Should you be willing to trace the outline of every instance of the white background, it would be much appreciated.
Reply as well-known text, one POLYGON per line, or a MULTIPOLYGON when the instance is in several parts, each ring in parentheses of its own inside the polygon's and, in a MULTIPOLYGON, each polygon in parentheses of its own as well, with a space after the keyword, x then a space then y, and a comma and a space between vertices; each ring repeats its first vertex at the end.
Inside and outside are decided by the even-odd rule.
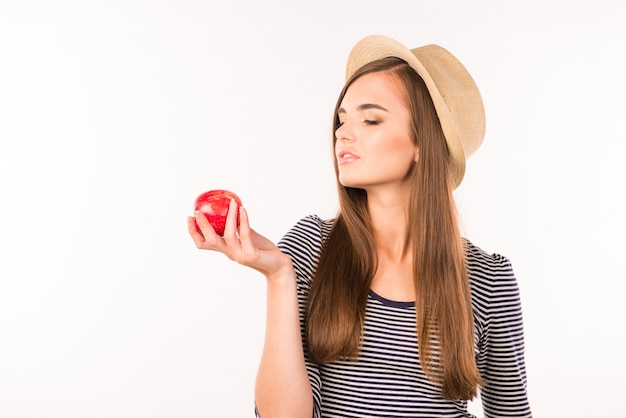
POLYGON ((196 195, 211 188, 228 188, 239 194, 249 211, 253 227, 275 241, 301 217, 313 213, 332 218, 337 208, 330 150, 330 121, 350 48, 363 36, 376 33, 391 36, 411 47, 436 42, 453 52, 472 73, 483 94, 487 115, 487 134, 482 148, 470 159, 465 180, 456 193, 465 234, 483 249, 508 255, 518 276, 525 316, 529 393, 535 417, 623 416, 624 363, 624 222, 626 54, 623 5, 618 0, 436 1, 217 1, 183 0, 56 1, 0 0, 0 417, 252 417, 254 380, 262 346, 265 308, 265 278, 216 254, 196 250, 185 229, 196 195))

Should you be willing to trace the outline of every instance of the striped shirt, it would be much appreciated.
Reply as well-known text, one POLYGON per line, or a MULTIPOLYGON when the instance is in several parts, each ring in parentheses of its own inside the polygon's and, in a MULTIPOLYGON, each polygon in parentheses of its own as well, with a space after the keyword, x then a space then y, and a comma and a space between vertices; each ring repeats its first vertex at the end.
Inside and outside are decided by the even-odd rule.
MULTIPOLYGON (((329 235, 333 222, 311 215, 300 220, 279 242, 279 248, 292 258, 297 278, 298 298, 306 364, 314 396, 314 418, 353 417, 473 417, 467 410, 467 402, 462 400, 448 400, 441 397, 441 386, 428 380, 421 367, 417 346, 415 308, 414 302, 395 302, 370 292, 366 308, 361 351, 356 361, 338 361, 321 365, 309 361, 304 330, 305 308, 312 276, 316 267, 323 242, 329 235)), ((509 261, 501 255, 489 255, 467 241, 467 257, 474 315, 476 360, 481 376, 487 384, 480 391, 485 417, 531 417, 527 396, 522 315, 518 286, 509 261)))

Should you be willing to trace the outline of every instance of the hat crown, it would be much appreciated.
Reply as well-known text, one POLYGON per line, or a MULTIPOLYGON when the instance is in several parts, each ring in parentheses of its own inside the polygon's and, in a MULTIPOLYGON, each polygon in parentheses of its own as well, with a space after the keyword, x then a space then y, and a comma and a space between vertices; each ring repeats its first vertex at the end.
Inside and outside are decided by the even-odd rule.
POLYGON ((360 67, 372 61, 387 57, 396 57, 404 60, 422 77, 431 96, 448 146, 450 171, 455 189, 461 183, 465 172, 465 162, 480 146, 484 138, 485 130, 485 113, 481 95, 473 79, 461 62, 443 47, 433 44, 410 49, 390 38, 379 35, 365 37, 355 45, 349 56, 346 71, 346 79, 350 78, 360 67))

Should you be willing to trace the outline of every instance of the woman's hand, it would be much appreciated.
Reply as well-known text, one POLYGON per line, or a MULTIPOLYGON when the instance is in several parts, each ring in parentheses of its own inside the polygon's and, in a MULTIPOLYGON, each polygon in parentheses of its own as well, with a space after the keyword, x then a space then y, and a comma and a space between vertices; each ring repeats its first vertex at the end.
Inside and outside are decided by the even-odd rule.
POLYGON ((247 211, 231 199, 223 237, 218 235, 208 221, 205 215, 198 211, 194 212, 194 217, 188 217, 188 230, 197 248, 216 251, 223 253, 230 259, 244 265, 252 268, 262 273, 269 279, 282 274, 292 267, 291 259, 280 251, 276 245, 266 238, 250 228, 247 211), (239 216, 239 228, 237 228, 237 212, 239 216), (196 222, 201 231, 196 230, 196 222))

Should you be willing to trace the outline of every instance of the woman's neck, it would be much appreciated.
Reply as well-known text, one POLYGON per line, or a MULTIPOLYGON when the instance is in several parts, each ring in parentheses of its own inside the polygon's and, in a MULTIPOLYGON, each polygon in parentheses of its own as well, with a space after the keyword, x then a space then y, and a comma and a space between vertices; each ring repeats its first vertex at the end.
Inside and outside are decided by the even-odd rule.
POLYGON ((415 288, 413 276, 413 247, 409 241, 407 199, 408 194, 395 193, 384 196, 379 194, 368 195, 368 206, 372 223, 377 254, 377 268, 369 288, 379 295, 390 300, 399 301, 415 301, 415 288))
POLYGON ((405 258, 409 253, 408 231, 407 198, 405 194, 397 193, 389 193, 384 195, 380 193, 374 194, 368 192, 368 206, 370 217, 374 231, 375 244, 379 252, 383 252, 391 260, 400 260, 405 258))

